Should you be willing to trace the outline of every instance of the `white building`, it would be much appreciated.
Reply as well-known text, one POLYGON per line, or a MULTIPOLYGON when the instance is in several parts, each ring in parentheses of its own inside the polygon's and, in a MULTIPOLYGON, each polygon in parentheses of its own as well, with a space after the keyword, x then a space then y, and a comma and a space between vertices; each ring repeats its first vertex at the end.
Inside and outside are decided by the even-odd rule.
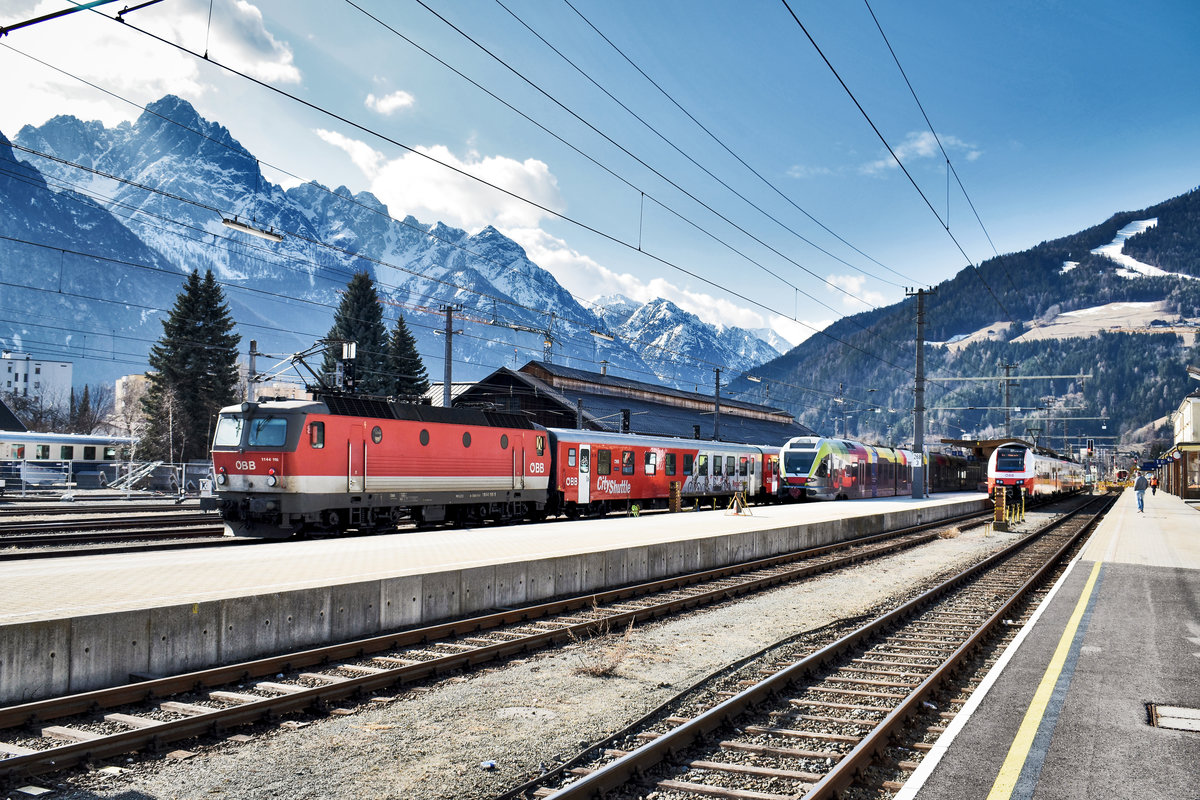
POLYGON ((1195 392, 1184 399, 1178 408, 1171 416, 1174 435, 1174 441, 1175 445, 1200 443, 1200 392, 1195 392))
POLYGON ((36 398, 44 403, 65 402, 69 396, 72 385, 73 362, 64 362, 35 359, 30 354, 4 351, 0 355, 0 386, 3 392, 23 397, 36 398))

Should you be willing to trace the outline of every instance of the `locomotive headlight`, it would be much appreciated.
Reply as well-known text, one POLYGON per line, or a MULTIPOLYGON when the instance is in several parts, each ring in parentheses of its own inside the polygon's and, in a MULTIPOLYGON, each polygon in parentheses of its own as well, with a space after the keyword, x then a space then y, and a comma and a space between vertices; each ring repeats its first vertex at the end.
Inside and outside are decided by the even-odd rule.
POLYGON ((218 473, 215 479, 217 484, 222 486, 226 484, 228 480, 225 467, 218 468, 218 473))
POLYGON ((278 480, 275 468, 271 468, 268 473, 267 482, 268 487, 273 487, 278 484, 278 480))

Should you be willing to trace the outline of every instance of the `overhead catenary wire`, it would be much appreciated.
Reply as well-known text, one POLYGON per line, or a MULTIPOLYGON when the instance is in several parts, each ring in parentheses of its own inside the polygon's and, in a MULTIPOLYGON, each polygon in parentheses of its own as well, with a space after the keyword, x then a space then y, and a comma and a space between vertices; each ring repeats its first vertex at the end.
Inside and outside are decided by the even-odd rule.
MULTIPOLYGON (((392 266, 394 266, 393 264, 392 266)), ((856 349, 858 349, 857 347, 856 349)), ((786 315, 786 314, 785 313, 785 315, 786 315)), ((865 351, 864 352, 865 354, 865 351)), ((870 354, 869 353, 869 355, 870 355, 870 354)))
MULTIPOLYGON (((835 309, 797 286, 665 203, 632 183, 576 146, 435 55, 395 28, 350 0, 345 2, 385 29, 418 49, 493 98, 642 196, 643 201, 647 198, 696 230, 823 307, 838 313, 835 309)), ((650 165, 509 65, 468 34, 420 0, 419 4, 463 37, 585 126, 707 210, 759 244, 833 289, 843 293, 869 308, 875 308, 872 304, 812 272, 733 221, 650 165)), ((637 245, 607 234, 600 234, 610 241, 636 251, 688 275, 758 306, 762 305, 668 261, 659 258, 642 247, 640 233, 637 245)), ((581 224, 576 220, 533 203, 536 207, 573 224, 581 224)), ((780 314, 802 324, 797 318, 780 314)), ((585 225, 593 234, 600 232, 585 225)), ((781 313, 771 308, 772 313, 781 313)))
MULTIPOLYGON (((210 64, 270 91, 388 142, 501 192, 506 195, 530 204, 546 213, 578 226, 620 246, 635 249, 633 245, 582 222, 496 185, 459 168, 441 161, 429 155, 313 103, 213 59, 206 59, 210 64)), ((721 285, 666 259, 644 250, 638 250, 646 257, 741 299, 754 306, 792 320, 814 332, 897 369, 907 372, 911 371, 876 354, 845 341, 783 312, 721 285)), ((198 58, 198 54, 184 46, 133 25, 126 23, 127 27, 159 42, 198 58)), ((177 196, 172 199, 186 200, 177 196)), ((113 18, 98 14, 107 19, 113 18)), ((218 213, 217 209, 208 209, 218 213)))
MULTIPOLYGON (((584 70, 573 60, 550 42, 523 19, 500 0, 494 0, 499 6, 586 79, 661 140, 726 189, 762 215, 805 243, 834 260, 869 277, 897 287, 902 286, 872 274, 854 265, 815 243, 757 204, 699 162, 622 101, 584 70)), ((705 132, 745 166, 750 167, 703 126, 699 125, 705 132)), ((618 49, 619 53, 645 77, 643 72, 618 49)), ((698 125, 696 119, 676 103, 674 104, 698 125)), ((651 81, 667 98, 675 102, 660 86, 651 81)), ((832 288, 838 288, 827 280, 821 279, 832 288)), ((751 169, 761 180, 766 181, 761 174, 751 169)), ((801 266, 808 274, 818 277, 810 270, 801 266)), ((846 293, 865 303, 863 299, 848 292, 846 293)), ((769 187, 776 188, 768 182, 769 187)))
MULTIPOLYGON (((797 203, 746 161, 680 103, 636 63, 569 0, 562 1, 573 11, 602 39, 666 98, 715 142, 783 199, 815 224, 852 250, 875 264, 912 283, 916 281, 870 256, 834 231, 797 203)), ((882 282, 891 282, 867 272, 818 247, 823 252, 842 263, 882 282)))
POLYGON ((787 0, 781 0, 783 5, 851 100, 930 210, 938 220, 951 240, 973 270, 980 281, 996 303, 1004 312, 1009 321, 1015 321, 1015 317, 1011 314, 983 276, 981 272, 966 252, 945 221, 927 197, 859 101, 799 18, 787 0))
MULTIPOLYGON (((965 199, 972 211, 994 254, 998 256, 998 251, 975 205, 965 187, 929 117, 889 40, 868 0, 863 0, 884 42, 921 113, 943 156, 950 172, 954 177, 965 199)), ((1011 287, 1016 291, 1017 289, 1006 266, 1000 263, 1011 287)))

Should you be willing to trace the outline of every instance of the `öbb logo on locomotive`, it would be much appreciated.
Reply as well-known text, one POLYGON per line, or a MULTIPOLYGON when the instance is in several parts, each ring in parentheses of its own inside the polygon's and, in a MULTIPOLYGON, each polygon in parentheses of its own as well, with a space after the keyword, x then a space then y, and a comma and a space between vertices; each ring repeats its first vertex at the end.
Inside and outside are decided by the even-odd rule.
MULTIPOLYGON (((669 507, 673 485, 681 500, 729 500, 735 491, 744 491, 750 503, 899 496, 910 492, 915 454, 905 450, 816 437, 798 437, 778 446, 544 427, 517 415, 477 409, 445 408, 326 395, 317 400, 272 400, 227 407, 220 412, 212 449, 214 473, 227 477, 210 504, 219 507, 230 534, 278 538, 318 531, 394 530, 398 524, 467 524, 588 516, 627 510, 635 502, 642 509, 669 507), (254 481, 253 474, 289 475, 288 481, 254 481), (379 436, 363 435, 378 428, 379 436)), ((983 465, 975 459, 932 453, 926 461, 926 484, 931 491, 978 491, 983 480, 983 465)))

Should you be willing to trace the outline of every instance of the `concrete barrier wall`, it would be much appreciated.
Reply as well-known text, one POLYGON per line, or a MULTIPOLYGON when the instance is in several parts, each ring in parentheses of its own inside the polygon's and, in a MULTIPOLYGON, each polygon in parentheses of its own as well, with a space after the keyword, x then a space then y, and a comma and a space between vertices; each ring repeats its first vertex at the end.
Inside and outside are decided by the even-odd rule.
POLYGON ((0 626, 0 704, 6 705, 122 684, 134 676, 172 674, 257 658, 295 649, 375 635, 497 609, 538 603, 557 597, 609 589, 781 554, 982 510, 988 501, 975 500, 883 514, 600 552, 587 553, 222 600, 40 622, 0 626))

